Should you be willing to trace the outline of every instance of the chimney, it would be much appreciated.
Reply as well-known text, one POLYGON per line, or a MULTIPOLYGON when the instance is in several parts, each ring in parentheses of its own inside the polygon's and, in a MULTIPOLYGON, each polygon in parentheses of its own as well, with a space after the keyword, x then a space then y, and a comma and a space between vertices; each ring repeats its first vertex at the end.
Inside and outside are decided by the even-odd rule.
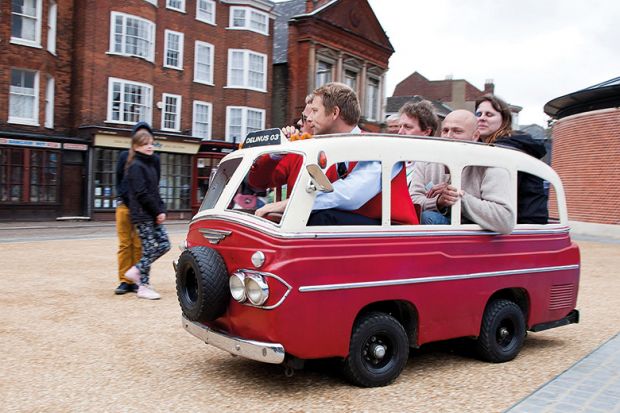
POLYGON ((310 13, 316 9, 318 5, 319 1, 317 0, 306 0, 306 13, 310 13))
POLYGON ((485 82, 484 89, 484 93, 487 94, 494 94, 494 86, 493 79, 486 79, 485 82))

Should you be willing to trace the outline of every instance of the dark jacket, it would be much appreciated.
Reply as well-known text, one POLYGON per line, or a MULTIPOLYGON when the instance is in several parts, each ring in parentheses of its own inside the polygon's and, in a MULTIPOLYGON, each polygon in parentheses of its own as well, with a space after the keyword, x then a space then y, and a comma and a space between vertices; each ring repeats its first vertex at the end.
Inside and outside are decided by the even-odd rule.
POLYGON ((127 182, 129 205, 132 223, 153 222, 158 215, 166 212, 165 206, 159 194, 159 174, 157 168, 158 160, 155 154, 150 156, 137 152, 134 160, 127 170, 127 182))
MULTIPOLYGON (((127 180, 125 176, 125 166, 128 156, 128 150, 124 150, 119 154, 116 167, 116 192, 117 196, 125 205, 129 206, 128 184, 127 180)), ((158 155, 154 154, 153 157, 156 165, 157 173, 157 179, 159 182, 160 176, 160 161, 158 155)))
MULTIPOLYGON (((548 193, 545 189, 543 179, 533 175, 522 172, 518 172, 517 215, 517 223, 522 224, 546 224, 548 221, 548 193)), ((545 156, 546 149, 543 143, 533 139, 530 135, 523 133, 516 133, 510 136, 497 139, 495 145, 517 149, 539 159, 545 156)))

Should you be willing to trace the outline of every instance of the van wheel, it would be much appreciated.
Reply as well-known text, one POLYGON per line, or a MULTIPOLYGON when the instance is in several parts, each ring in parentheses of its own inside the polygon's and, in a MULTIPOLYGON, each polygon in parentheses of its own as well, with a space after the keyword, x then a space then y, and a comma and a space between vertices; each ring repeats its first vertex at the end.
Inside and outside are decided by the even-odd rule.
POLYGON ((348 357, 344 361, 344 374, 351 383, 363 387, 374 387, 387 385, 399 376, 407 363, 409 351, 409 344, 406 332, 402 325, 393 317, 383 313, 374 312, 361 317, 355 324, 351 338, 348 357))
POLYGON ((229 299, 228 276, 224 261, 218 252, 210 248, 204 247, 193 247, 183 251, 178 261, 176 277, 177 296, 183 313, 189 320, 202 322, 215 320, 225 312, 229 299))
POLYGON ((502 299, 493 301, 488 304, 483 317, 480 334, 476 342, 476 348, 479 355, 482 359, 490 362, 497 363, 509 361, 515 358, 519 352, 523 344, 526 331, 524 316, 520 307, 512 301, 502 299))

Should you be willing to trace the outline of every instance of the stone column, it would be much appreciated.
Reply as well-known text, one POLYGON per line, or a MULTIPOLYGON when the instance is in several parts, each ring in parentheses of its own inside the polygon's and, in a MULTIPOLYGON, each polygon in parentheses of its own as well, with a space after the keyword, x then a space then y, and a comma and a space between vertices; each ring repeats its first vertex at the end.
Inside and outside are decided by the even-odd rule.
POLYGON ((307 89, 304 97, 309 94, 315 89, 316 69, 316 45, 314 42, 310 42, 308 54, 308 58, 307 71, 308 69, 307 78, 307 89))
POLYGON ((336 66, 336 71, 334 79, 337 82, 342 82, 343 80, 343 54, 344 53, 340 52, 338 54, 338 58, 336 66))
POLYGON ((367 77, 367 63, 365 60, 362 65, 360 76, 359 89, 358 98, 360 103, 362 116, 366 118, 366 99, 367 77))

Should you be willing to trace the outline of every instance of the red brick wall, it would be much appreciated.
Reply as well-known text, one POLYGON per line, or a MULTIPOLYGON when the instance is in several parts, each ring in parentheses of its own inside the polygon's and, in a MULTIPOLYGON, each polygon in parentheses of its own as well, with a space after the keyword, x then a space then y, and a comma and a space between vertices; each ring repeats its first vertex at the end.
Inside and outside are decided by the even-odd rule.
MULTIPOLYGON (((557 121, 553 126, 552 134, 553 142, 552 165, 563 181, 570 220, 606 224, 620 224, 620 209, 618 202, 620 191, 617 181, 620 174, 620 109, 606 109, 568 117, 557 121)), ((556 215, 555 207, 549 213, 556 215)))
POLYGON ((226 106, 249 106, 266 110, 264 126, 269 127, 270 112, 273 35, 273 20, 270 18, 270 35, 266 36, 251 31, 229 30, 229 6, 216 1, 216 26, 195 20, 195 2, 186 2, 186 13, 181 13, 165 8, 165 2, 160 1, 157 8, 146 2, 127 2, 123 0, 108 1, 91 1, 79 2, 77 17, 83 24, 79 24, 75 50, 77 74, 74 102, 76 109, 76 124, 103 125, 107 115, 108 78, 113 77, 146 83, 153 85, 153 129, 160 129, 162 111, 156 107, 156 102, 162 101, 162 93, 182 95, 181 132, 191 135, 193 100, 209 101, 213 105, 212 124, 212 136, 217 139, 225 136, 226 106), (156 24, 155 57, 153 63, 140 58, 107 54, 110 46, 110 15, 113 10, 148 19, 156 24), (240 89, 226 89, 228 58, 228 49, 247 49, 267 55, 267 93, 240 89), (214 45, 214 86, 193 82, 194 70, 194 46, 196 39, 214 45), (182 71, 163 67, 164 33, 166 29, 184 33, 184 59, 182 71))
MULTIPOLYGON (((344 30, 350 15, 357 14, 361 21, 372 21, 374 15, 368 3, 351 0, 343 1, 326 10, 323 16, 292 21, 289 26, 287 60, 288 68, 288 108, 285 118, 291 120, 298 116, 305 106, 304 99, 312 90, 308 82, 309 55, 311 44, 315 45, 316 49, 326 47, 347 57, 351 56, 387 71, 392 50, 378 41, 382 34, 377 34, 377 27, 368 27, 367 32, 362 35, 356 34, 349 30, 344 30)), ((327 2, 318 2, 317 8, 327 2)))
POLYGON ((71 123, 71 108, 68 103, 71 97, 71 89, 72 69, 71 64, 72 38, 73 0, 57 0, 57 22, 56 55, 51 54, 47 49, 48 1, 42 1, 41 42, 41 48, 37 48, 14 44, 10 44, 11 32, 11 2, 7 1, 0 2, 0 38, 2 42, 2 50, 0 57, 0 128, 6 130, 44 134, 69 134, 71 123), (9 111, 9 95, 11 68, 35 70, 39 72, 39 127, 13 124, 7 122, 9 111), (45 93, 48 75, 54 78, 55 92, 54 129, 48 129, 44 127, 45 119, 45 93))

